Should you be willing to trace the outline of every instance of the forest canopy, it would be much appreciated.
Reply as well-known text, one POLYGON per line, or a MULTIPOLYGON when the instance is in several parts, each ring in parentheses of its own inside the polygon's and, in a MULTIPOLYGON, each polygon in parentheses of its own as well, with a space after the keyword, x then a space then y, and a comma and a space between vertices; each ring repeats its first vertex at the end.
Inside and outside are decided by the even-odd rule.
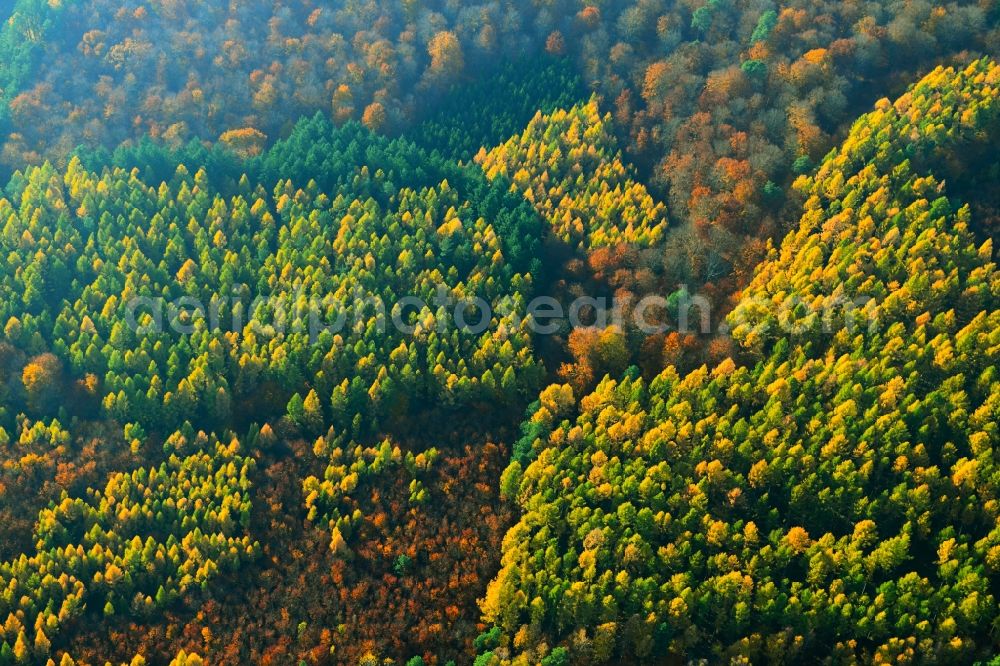
POLYGON ((948 199, 946 184, 935 178, 933 164, 999 119, 1000 66, 983 59, 960 71, 938 68, 894 103, 882 99, 813 175, 796 183, 807 200, 801 223, 763 263, 730 319, 734 336, 756 361, 746 366, 727 361, 682 376, 672 367, 648 383, 638 377, 606 378, 592 394, 576 397, 571 389, 546 388, 531 421, 540 425, 527 464, 515 460, 505 472, 500 487, 522 508, 522 517, 504 539, 503 567, 483 601, 484 614, 500 629, 477 663, 565 662, 654 661, 666 654, 721 661, 852 660, 869 663, 912 659, 963 662, 992 655, 990 628, 997 622, 995 577, 1000 566, 1000 529, 995 468, 1000 387, 997 376, 1000 280, 990 240, 978 241, 969 230, 969 207, 948 199), (820 320, 837 299, 860 309, 858 320, 842 315, 820 320), (923 156, 928 169, 913 166, 923 156))
POLYGON ((11 0, 0 4, 0 666, 226 665, 485 666, 710 663, 999 663, 1000 505, 996 454, 1000 417, 1000 284, 995 249, 1000 221, 1000 4, 994 0, 877 3, 698 0, 438 2, 374 1, 11 0))

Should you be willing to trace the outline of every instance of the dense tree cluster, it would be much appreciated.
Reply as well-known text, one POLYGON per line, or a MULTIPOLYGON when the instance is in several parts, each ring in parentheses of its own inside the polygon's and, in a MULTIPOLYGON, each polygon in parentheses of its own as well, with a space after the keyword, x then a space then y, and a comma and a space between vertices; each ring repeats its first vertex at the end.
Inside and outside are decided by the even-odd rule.
POLYGON ((613 133, 611 115, 601 115, 596 97, 567 111, 560 109, 548 115, 538 112, 524 131, 493 150, 482 149, 475 159, 490 179, 501 177, 510 180, 512 189, 523 193, 549 222, 552 234, 561 241, 581 250, 623 243, 649 247, 662 239, 666 225, 665 205, 654 200, 629 167, 622 162, 621 153, 613 133))
MULTIPOLYGON (((749 0, 645 0, 636 3, 518 2, 479 4, 361 1, 318 7, 308 0, 276 5, 254 2, 214 6, 172 0, 113 5, 101 0, 19 0, 0 34, 0 54, 10 55, 9 81, 0 81, 0 111, 8 120, 0 162, 10 170, 47 158, 61 164, 80 143, 96 149, 153 140, 175 151, 196 138, 251 157, 291 132, 298 118, 318 111, 338 125, 357 119, 373 130, 394 134, 405 132, 424 147, 463 160, 515 133, 533 111, 568 107, 581 96, 580 81, 599 93, 623 147, 678 224, 638 261, 634 250, 607 251, 595 259, 600 267, 571 279, 644 295, 649 286, 627 276, 637 271, 654 277, 654 291, 671 294, 682 284, 709 291, 721 302, 743 288, 768 239, 797 217, 799 200, 789 186, 797 175, 808 172, 843 133, 847 122, 885 91, 893 92, 936 63, 996 51, 1000 10, 987 0, 954 0, 948 3, 778 3, 749 0)), ((691 339, 630 346, 632 359, 655 372, 676 348, 699 348, 691 339)), ((994 227, 999 194, 984 204, 983 226, 994 227)), ((572 371, 585 379, 587 362, 578 355, 572 371)), ((576 227, 573 215, 559 225, 576 227)), ((714 357, 700 347, 693 356, 714 357)))
POLYGON ((38 512, 64 491, 80 495, 90 486, 103 482, 108 469, 128 469, 134 464, 130 447, 123 440, 121 431, 110 424, 63 425, 58 419, 36 421, 25 416, 20 416, 13 431, 9 433, 4 428, 0 434, 0 520, 3 526, 0 544, 0 559, 8 559, 30 551, 34 545, 33 531, 38 512))
POLYGON ((671 213, 703 230, 717 229, 742 235, 773 234, 778 228, 784 188, 794 176, 822 158, 842 128, 886 90, 895 88, 948 57, 971 50, 995 54, 999 16, 995 4, 970 1, 939 3, 897 3, 760 2, 751 0, 645 0, 608 6, 598 2, 582 10, 568 2, 559 4, 552 15, 563 17, 552 27, 568 38, 586 80, 595 82, 631 138, 629 146, 634 159, 650 167, 654 181, 668 190, 671 213))
POLYGON ((9 12, 0 13, 0 62, 5 63, 0 75, 0 131, 8 131, 10 103, 24 87, 31 85, 35 66, 46 41, 58 25, 66 3, 49 3, 42 0, 12 0, 8 5, 9 12))
MULTIPOLYGON (((611 115, 601 116, 596 97, 587 102, 546 115, 539 111, 523 132, 491 150, 482 149, 475 158, 489 178, 511 181, 511 191, 522 193, 550 223, 546 256, 551 263, 563 263, 550 289, 568 306, 575 298, 603 298, 608 311, 613 297, 620 324, 561 330, 560 350, 565 352, 557 365, 559 377, 571 383, 577 391, 590 391, 605 374, 617 375, 634 362, 649 376, 657 375, 666 365, 694 363, 723 356, 730 347, 725 341, 709 339, 699 320, 703 313, 713 328, 730 309, 729 293, 744 279, 753 251, 739 253, 732 236, 715 232, 710 247, 691 227, 668 227, 666 206, 639 181, 632 167, 624 162, 613 133, 611 115), (688 304, 695 289, 719 306, 714 313, 705 308, 691 312, 688 304), (652 335, 636 326, 638 319, 665 332, 652 335), (652 295, 658 302, 637 315, 635 308, 652 295), (680 325, 692 317, 698 318, 697 327, 680 325)), ((585 321, 597 323, 596 312, 586 311, 594 317, 585 321)))
MULTIPOLYGON (((168 666, 204 666, 205 663, 203 659, 195 653, 181 650, 176 656, 170 660, 168 666)), ((63 653, 58 663, 58 666, 87 666, 88 662, 75 659, 67 653, 63 653)), ((121 666, 147 666, 147 661, 142 655, 137 655, 127 663, 122 663, 121 666)), ((53 666, 57 663, 50 658, 47 663, 53 666)), ((105 666, 112 666, 111 662, 105 662, 105 666)))
MULTIPOLYGON (((122 661, 139 652, 151 663, 166 663, 181 649, 205 655, 206 663, 237 666, 243 664, 337 664, 380 663, 390 658, 401 664, 418 654, 429 663, 469 663, 474 650, 472 641, 482 628, 476 601, 499 566, 500 541, 512 521, 511 505, 500 501, 496 481, 509 457, 509 450, 482 437, 482 431, 494 428, 489 414, 462 419, 443 429, 432 418, 414 425, 414 433, 398 442, 402 458, 424 446, 422 432, 434 431, 439 453, 433 464, 418 473, 427 495, 425 501, 413 503, 412 476, 404 467, 386 467, 338 498, 338 506, 346 516, 358 513, 345 547, 334 553, 329 547, 331 532, 324 523, 304 524, 302 479, 325 464, 306 442, 288 438, 287 446, 265 429, 256 437, 243 438, 245 446, 259 462, 254 480, 251 531, 261 541, 261 557, 232 573, 220 571, 215 583, 190 604, 179 604, 151 617, 118 615, 75 633, 65 647, 76 659, 98 664, 122 661)), ((344 451, 342 460, 353 458, 353 452, 344 451)), ((337 442, 323 438, 324 446, 337 442)))
MULTIPOLYGON (((354 118, 379 131, 402 131, 420 119, 453 84, 495 71, 498 63, 553 58, 571 61, 588 86, 600 92, 614 114, 630 154, 668 195, 672 214, 701 228, 746 236, 774 234, 779 228, 785 188, 794 176, 821 158, 845 124, 878 94, 944 58, 995 48, 999 13, 993 2, 963 0, 942 3, 777 3, 752 0, 646 0, 631 3, 521 2, 474 4, 360 1, 320 7, 306 0, 280 4, 253 2, 219 5, 157 0, 120 5, 100 0, 17 0, 12 20, 0 34, 0 50, 11 65, 0 88, 11 131, 5 142, 3 162, 13 169, 42 157, 62 159, 79 144, 112 146, 149 135, 175 146, 193 138, 226 143, 253 154, 262 141, 284 137, 299 117, 321 111, 339 124, 354 118)), ((424 129, 436 146, 462 158, 486 144, 488 121, 473 122, 466 140, 442 134, 433 119, 424 129)), ((511 101, 526 91, 501 76, 493 96, 511 101)), ((552 89, 571 80, 553 71, 552 89)), ((467 101, 481 99, 474 86, 467 101)))
POLYGON ((502 476, 502 493, 517 500, 524 514, 504 540, 503 568, 483 601, 484 614, 497 628, 480 639, 480 663, 651 663, 668 655, 740 663, 795 660, 853 663, 972 661, 995 652, 1000 538, 996 448, 999 441, 1000 278, 991 241, 978 239, 970 232, 968 207, 952 201, 934 169, 1000 122, 1000 65, 982 59, 961 70, 938 68, 897 101, 880 100, 816 172, 796 184, 806 201, 801 223, 761 267, 729 321, 751 364, 729 360, 681 375, 672 367, 650 382, 628 373, 579 398, 568 387, 545 390, 525 432, 534 441, 502 476))
POLYGON ((418 117, 427 103, 470 72, 495 69, 495 63, 532 52, 531 9, 495 3, 344 2, 322 7, 308 0, 280 3, 251 2, 212 4, 171 0, 113 3, 102 0, 17 0, 16 21, 0 34, 0 53, 10 43, 11 68, 0 84, 0 99, 8 109, 11 134, 4 139, 3 162, 16 169, 23 160, 61 159, 79 144, 112 146, 148 135, 174 145, 196 138, 208 140, 276 139, 286 134, 298 118, 320 111, 338 123, 359 119, 376 131, 401 128, 418 117))
POLYGON ((407 131, 407 136, 430 152, 436 151, 455 160, 470 163, 482 146, 496 146, 522 131, 537 113, 550 114, 562 108, 569 108, 587 97, 583 83, 570 62, 563 58, 548 64, 547 60, 518 60, 502 64, 497 72, 490 76, 455 85, 434 107, 432 113, 416 126, 407 131))
MULTIPOLYGON (((16 174, 0 209, 5 224, 0 242, 7 258, 0 284, 4 302, 0 312, 9 344, 63 363, 72 378, 94 377, 108 417, 166 431, 188 420, 224 427, 234 419, 234 408, 267 414, 293 396, 312 413, 292 416, 319 430, 323 424, 364 434, 428 399, 454 405, 477 400, 513 402, 540 377, 530 338, 517 317, 532 289, 532 275, 514 270, 508 256, 529 267, 524 248, 534 247, 521 225, 540 227, 527 206, 490 215, 509 195, 456 167, 454 186, 437 175, 423 152, 379 140, 357 125, 337 131, 318 118, 267 154, 255 168, 273 190, 241 177, 230 197, 222 195, 202 168, 193 173, 181 164, 168 182, 146 182, 139 168, 88 171, 75 159, 63 174, 46 165, 16 174), (481 318, 471 300, 477 297, 490 306, 488 326, 471 329, 481 318), (419 297, 424 305, 407 306, 404 297, 419 297), (497 232, 519 234, 505 244, 497 232), (302 137, 308 137, 311 150, 298 150, 302 137), (322 174, 322 185, 300 174, 322 174)), ((23 371, 28 398, 51 372, 34 364, 23 371)))
MULTIPOLYGON (((4 554, 14 558, 38 544, 38 558, 11 559, 11 601, 22 609, 6 634, 15 662, 68 653, 87 661, 139 653, 166 659, 178 649, 206 651, 222 663, 312 655, 383 653, 468 654, 477 629, 475 602, 497 565, 498 541, 510 521, 491 510, 503 449, 487 443, 444 450, 354 443, 378 441, 383 432, 407 432, 416 419, 491 406, 498 419, 508 405, 519 411, 542 376, 522 315, 540 269, 544 220, 507 182, 431 155, 409 143, 377 136, 355 122, 338 128, 318 115, 257 156, 192 143, 176 148, 147 141, 110 152, 81 150, 63 171, 47 164, 15 173, 0 204, 6 265, 0 282, 4 342, 0 343, 0 494, 24 493, 2 511, 17 519, 4 524, 4 554), (170 436, 159 453, 161 437, 191 422, 217 434, 259 418, 270 419, 249 442, 256 458, 279 455, 286 438, 321 436, 311 455, 297 455, 279 483, 296 491, 279 503, 287 515, 251 525, 249 488, 223 483, 225 474, 245 477, 241 461, 209 475, 207 457, 183 457, 177 450, 192 434, 170 436), (325 531, 325 551, 288 562, 283 592, 260 590, 266 619, 296 590, 299 622, 320 614, 332 628, 362 614, 373 639, 353 642, 334 632, 286 623, 231 644, 212 638, 246 609, 208 581, 246 575, 261 551, 274 563, 289 528, 304 542, 325 531), (351 581, 343 596, 318 598, 292 574, 328 577, 351 581), (192 589, 210 601, 198 641, 182 631, 192 589), (406 606, 389 603, 392 581, 418 571, 421 578, 406 606), (58 570, 58 584, 43 601, 27 593, 36 572, 58 570), (475 305, 465 311, 468 324, 459 325, 454 308, 474 296, 486 300, 492 318, 479 327, 475 305), (185 470, 195 464, 219 484, 218 509, 185 470), (159 569, 133 563, 133 533, 164 560, 159 569), (334 325, 343 306, 344 327, 312 335, 306 305, 311 296, 319 300, 319 325, 334 325), (391 620, 415 625, 411 640, 386 642, 380 626, 391 620), (385 587, 372 587, 367 577, 374 556, 389 550, 385 587), (178 493, 159 498, 146 476, 166 479, 176 469, 178 493), (89 584, 96 566, 111 571, 116 585, 89 584), (406 530, 427 535, 419 553, 403 543, 406 530), (402 296, 418 296, 428 307, 403 310, 395 304, 402 296), (462 498, 458 505, 431 510, 431 497, 462 498), (200 555, 173 560, 174 533, 182 556, 188 542, 200 555), (135 623, 145 623, 157 637, 146 643, 122 636, 144 636, 135 623), (78 545, 97 559, 63 562, 78 545), (87 613, 105 633, 81 629, 78 619, 87 613), (106 492, 92 491, 111 469, 113 473, 106 492), (443 633, 443 625, 458 622, 462 635, 443 633), (253 526, 245 544, 228 542, 253 526), (136 510, 108 511, 135 502, 136 510)), ((216 446, 213 436, 201 436, 201 449, 216 446)))
POLYGON ((385 433, 407 433, 416 419, 478 410, 489 404, 498 418, 508 406, 519 412, 540 381, 542 372, 522 315, 540 277, 544 220, 503 178, 492 182, 474 165, 464 167, 351 122, 339 127, 317 115, 259 154, 193 143, 177 147, 147 141, 110 151, 81 149, 63 171, 48 164, 15 172, 0 201, 3 252, 0 363, 0 497, 17 499, 4 505, 3 556, 8 558, 10 621, 3 634, 16 664, 68 653, 82 663, 135 654, 168 659, 180 648, 199 651, 225 663, 305 657, 383 653, 468 654, 477 629, 475 600, 496 568, 500 537, 510 521, 493 513, 502 449, 486 442, 427 451, 410 441, 378 446, 385 433), (329 548, 279 567, 284 592, 261 589, 262 621, 272 622, 275 607, 297 593, 298 619, 229 643, 212 639, 246 609, 209 581, 250 575, 262 551, 274 567, 288 530, 304 542, 323 532, 329 548), (282 518, 251 520, 250 488, 242 484, 261 455, 275 462, 287 439, 319 437, 313 452, 295 456, 279 483, 288 490, 282 518), (252 418, 272 421, 252 433, 253 460, 205 435, 162 436, 193 423, 215 434, 245 426, 252 418), (373 639, 355 641, 299 623, 320 615, 333 628, 363 614, 373 639), (344 596, 319 598, 292 573, 330 579, 332 565, 349 584, 344 596), (210 602, 197 641, 183 631, 194 592, 210 602), (386 594, 395 579, 420 574, 411 602, 397 608, 386 594), (367 572, 381 549, 390 548, 384 587, 371 587, 367 572), (410 640, 386 642, 382 621, 417 626, 410 640), (405 530, 427 535, 420 553, 402 545, 405 530), (430 509, 431 497, 463 498, 459 505, 430 509), (472 298, 481 298, 491 310, 483 324, 472 298), (81 629, 84 615, 108 633, 81 629), (406 296, 421 298, 426 306, 397 305, 406 296), (460 623, 462 634, 443 633, 444 623, 460 623), (179 451, 197 438, 200 453, 179 451), (455 557, 470 557, 468 566, 455 567, 455 557), (107 490, 93 491, 111 471, 107 490), (489 463, 472 462, 488 451, 489 463))
POLYGON ((322 480, 316 477, 308 477, 304 483, 305 501, 310 521, 324 520, 331 529, 331 550, 339 553, 348 547, 345 538, 349 538, 354 524, 363 517, 360 511, 347 512, 345 506, 351 495, 361 485, 370 485, 372 480, 394 469, 403 468, 409 477, 410 504, 418 505, 427 502, 428 493, 421 479, 428 473, 439 456, 439 452, 434 448, 415 454, 409 451, 404 455, 399 446, 387 440, 377 447, 344 447, 336 445, 334 437, 328 436, 317 440, 314 449, 316 455, 330 460, 322 480))
MULTIPOLYGON (((245 534, 249 516, 253 460, 242 455, 239 441, 223 442, 189 431, 175 433, 164 445, 171 455, 161 466, 112 475, 103 489, 92 489, 79 499, 66 495, 39 514, 36 529, 37 553, 0 563, 0 615, 6 618, 0 630, 0 658, 6 663, 44 663, 53 653, 52 643, 64 629, 71 628, 85 616, 125 614, 147 615, 211 581, 219 570, 230 570, 256 557, 260 547, 245 534)), ((66 438, 50 428, 56 437, 66 438)))
POLYGON ((485 219, 494 229, 505 254, 506 263, 516 272, 530 274, 535 280, 543 274, 541 239, 545 232, 544 222, 520 195, 508 192, 506 181, 490 182, 477 168, 461 166, 449 158, 432 155, 406 140, 392 140, 371 133, 354 122, 338 129, 318 114, 310 120, 300 121, 288 139, 279 142, 261 158, 247 166, 270 189, 283 177, 299 184, 313 180, 325 191, 348 191, 356 198, 371 197, 385 206, 392 206, 392 195, 403 186, 416 190, 438 187, 444 180, 460 192, 475 217, 485 219), (377 178, 359 177, 358 172, 364 169, 377 178))

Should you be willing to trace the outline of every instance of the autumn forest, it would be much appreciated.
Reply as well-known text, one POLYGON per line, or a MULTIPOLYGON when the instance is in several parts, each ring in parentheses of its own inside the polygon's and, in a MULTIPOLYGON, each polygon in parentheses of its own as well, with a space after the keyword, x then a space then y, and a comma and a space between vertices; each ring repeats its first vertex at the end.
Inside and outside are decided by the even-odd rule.
POLYGON ((627 664, 1000 664, 1000 205, 1000 1, 600 0, 284 0, 4 0, 0 14, 0 666, 589 666, 627 664))

